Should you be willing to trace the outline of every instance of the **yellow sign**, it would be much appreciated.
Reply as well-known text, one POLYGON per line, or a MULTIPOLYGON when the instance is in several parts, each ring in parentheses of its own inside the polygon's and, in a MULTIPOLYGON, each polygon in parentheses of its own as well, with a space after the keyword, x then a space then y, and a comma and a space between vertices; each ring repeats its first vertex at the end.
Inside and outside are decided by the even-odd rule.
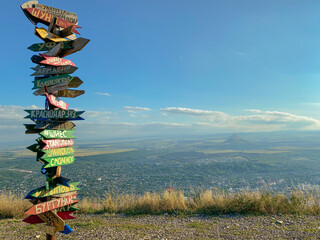
POLYGON ((35 28, 35 35, 42 39, 42 40, 46 41, 50 40, 49 41, 57 42, 66 41, 68 40, 64 38, 62 38, 54 34, 49 32, 44 28, 35 28))

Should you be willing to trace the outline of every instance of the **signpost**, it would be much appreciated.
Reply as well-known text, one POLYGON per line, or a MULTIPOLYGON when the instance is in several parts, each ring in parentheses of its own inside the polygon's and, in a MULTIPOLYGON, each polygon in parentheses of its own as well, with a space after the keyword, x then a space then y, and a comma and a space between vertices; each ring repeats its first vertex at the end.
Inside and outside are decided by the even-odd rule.
POLYGON ((37 109, 25 110, 29 115, 24 118, 34 121, 34 124, 25 124, 26 130, 26 134, 39 134, 40 136, 36 141, 37 143, 26 148, 35 152, 37 161, 43 164, 41 171, 45 176, 46 183, 45 186, 32 190, 25 198, 30 200, 34 205, 24 213, 30 215, 22 221, 31 224, 40 224, 47 235, 47 239, 55 240, 57 232, 68 234, 73 231, 64 221, 75 218, 71 214, 78 209, 74 205, 79 201, 74 199, 77 195, 79 182, 73 183, 69 183, 69 179, 61 176, 61 166, 72 164, 75 160, 74 156, 75 151, 73 147, 75 135, 73 136, 75 125, 71 120, 84 120, 80 115, 85 111, 77 111, 68 109, 69 105, 58 97, 74 98, 84 94, 85 90, 79 90, 69 89, 79 87, 83 82, 79 77, 70 76, 78 69, 72 61, 62 58, 79 51, 84 48, 90 40, 83 38, 77 38, 75 33, 79 34, 77 30, 78 26, 78 17, 75 13, 40 4, 36 1, 29 1, 22 4, 21 7, 28 19, 36 26, 38 22, 47 25, 48 29, 36 27, 34 33, 44 42, 33 44, 27 48, 35 52, 44 52, 37 55, 32 56, 31 61, 39 65, 33 68, 35 72, 30 76, 35 76, 33 83, 34 95, 39 96, 45 96, 45 109, 37 109))

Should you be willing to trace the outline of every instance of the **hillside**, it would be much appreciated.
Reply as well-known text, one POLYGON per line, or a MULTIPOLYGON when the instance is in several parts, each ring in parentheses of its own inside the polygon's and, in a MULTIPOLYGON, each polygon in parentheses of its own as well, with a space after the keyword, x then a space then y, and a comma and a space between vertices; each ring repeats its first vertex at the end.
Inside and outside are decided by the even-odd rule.
MULTIPOLYGON (((94 239, 185 239, 286 239, 315 239, 319 237, 320 231, 320 216, 301 216, 291 215, 257 216, 225 215, 217 217, 204 217, 199 215, 186 217, 180 216, 175 216, 166 214, 158 216, 145 216, 133 217, 121 215, 89 215, 79 214, 75 220, 69 221, 70 226, 75 230, 69 235, 58 234, 57 239, 75 239, 79 240, 94 239)), ((6 240, 31 239, 44 239, 44 233, 38 230, 38 226, 29 226, 18 219, 4 219, 0 221, 0 238, 6 240)))

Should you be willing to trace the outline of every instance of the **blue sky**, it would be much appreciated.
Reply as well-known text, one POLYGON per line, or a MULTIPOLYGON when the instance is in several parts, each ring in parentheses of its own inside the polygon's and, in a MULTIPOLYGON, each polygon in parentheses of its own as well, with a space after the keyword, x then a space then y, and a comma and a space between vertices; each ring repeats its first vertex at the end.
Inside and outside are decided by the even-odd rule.
MULTIPOLYGON (((86 94, 74 99, 64 99, 72 108, 86 110, 86 120, 78 124, 79 136, 87 139, 162 135, 178 133, 188 133, 201 134, 205 133, 289 130, 319 130, 320 123, 320 2, 315 0, 307 1, 281 1, 229 0, 225 1, 203 0, 105 0, 78 1, 48 0, 39 3, 78 13, 81 37, 90 38, 91 42, 81 51, 65 58, 72 60, 79 68, 73 75, 81 78, 85 82, 79 89, 86 89, 86 94)), ((34 65, 29 59, 34 53, 26 48, 32 44, 42 41, 33 35, 34 27, 19 8, 23 1, 4 1, 0 10, 2 56, 0 60, 0 70, 2 86, 0 90, 0 133, 8 139, 12 138, 12 130, 24 140, 22 124, 29 121, 21 118, 26 115, 22 110, 33 106, 44 107, 44 97, 36 97, 32 95, 31 69, 34 65)))

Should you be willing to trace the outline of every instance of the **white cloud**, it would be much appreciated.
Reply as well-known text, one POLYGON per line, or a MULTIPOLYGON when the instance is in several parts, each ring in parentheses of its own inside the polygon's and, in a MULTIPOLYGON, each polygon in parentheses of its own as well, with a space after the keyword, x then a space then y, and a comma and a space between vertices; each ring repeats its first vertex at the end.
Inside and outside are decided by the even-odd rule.
POLYGON ((152 109, 144 107, 138 107, 126 106, 122 108, 124 109, 122 110, 124 110, 129 113, 136 113, 140 112, 149 111, 152 109))
POLYGON ((105 96, 111 96, 111 94, 107 93, 99 92, 95 92, 95 94, 105 96))

